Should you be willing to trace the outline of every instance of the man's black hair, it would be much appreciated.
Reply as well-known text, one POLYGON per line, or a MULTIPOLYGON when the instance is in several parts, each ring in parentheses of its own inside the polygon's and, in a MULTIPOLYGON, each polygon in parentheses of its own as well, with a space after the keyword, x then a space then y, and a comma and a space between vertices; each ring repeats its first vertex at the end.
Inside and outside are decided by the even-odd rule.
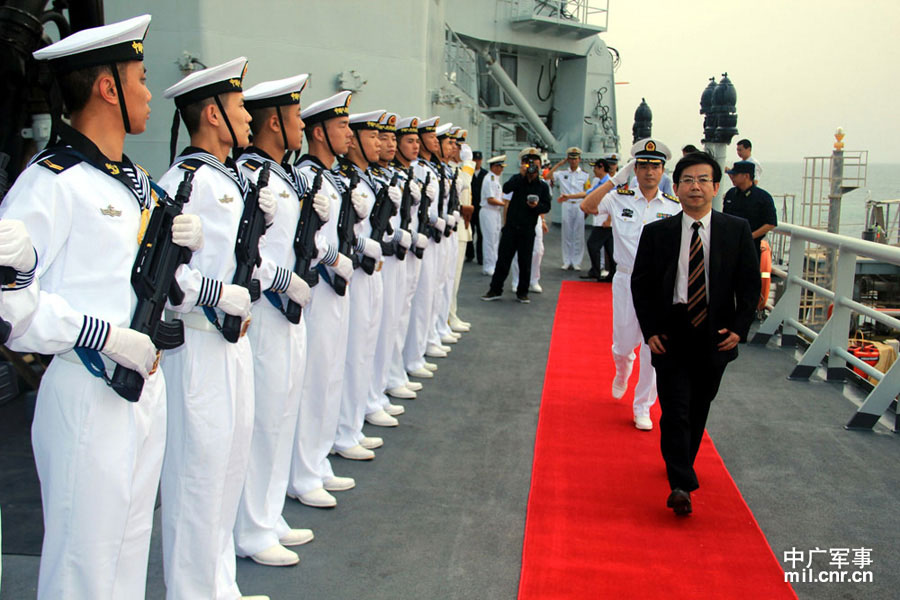
POLYGON ((699 150, 697 147, 691 144, 688 144, 682 148, 682 152, 686 154, 694 152, 698 152, 699 150))
POLYGON ((604 172, 608 173, 610 169, 610 165, 608 161, 605 159, 598 159, 594 161, 594 165, 592 166, 597 166, 601 167, 604 171, 604 172))
MULTIPOLYGON (((58 83, 66 112, 69 116, 84 109, 91 96, 92 89, 98 77, 104 74, 112 75, 110 65, 103 64, 73 71, 59 76, 58 83)), ((119 75, 124 84, 126 70, 117 64, 119 75)))
POLYGON ((748 149, 752 149, 752 145, 749 139, 742 139, 737 142, 737 146, 738 145, 742 146, 748 149))
POLYGON ((275 114, 275 107, 263 107, 261 108, 253 109, 248 111, 251 117, 250 127, 253 135, 257 136, 267 122, 269 118, 275 114))
POLYGON ((676 184, 679 183, 681 174, 686 168, 697 165, 704 164, 709 164, 712 168, 713 182, 718 183, 721 181, 722 173, 721 167, 709 153, 697 151, 686 155, 679 160, 675 167, 673 174, 673 180, 676 184))
POLYGON ((209 105, 214 103, 214 98, 208 98, 189 104, 179 109, 181 117, 184 122, 189 135, 193 135, 198 132, 200 126, 201 116, 204 108, 209 105))

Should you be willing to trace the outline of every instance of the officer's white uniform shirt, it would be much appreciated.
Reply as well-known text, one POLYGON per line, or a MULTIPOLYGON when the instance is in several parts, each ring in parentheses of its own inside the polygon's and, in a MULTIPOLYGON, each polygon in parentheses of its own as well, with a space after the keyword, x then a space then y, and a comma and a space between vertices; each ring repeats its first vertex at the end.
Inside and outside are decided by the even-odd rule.
POLYGON ((502 215, 503 210, 502 206, 488 204, 487 200, 489 197, 499 201, 502 196, 502 185, 500 177, 489 171, 482 181, 482 186, 480 204, 482 209, 494 210, 502 215))
POLYGON ((605 221, 607 216, 611 216, 614 241, 614 258, 617 265, 617 271, 624 269, 629 273, 633 265, 643 226, 648 223, 677 214, 681 211, 680 203, 666 198, 659 189, 656 195, 647 202, 639 188, 632 190, 613 189, 603 198, 598 208, 597 219, 605 221))
POLYGON ((757 159, 751 155, 751 156, 746 159, 747 161, 751 162, 755 165, 754 170, 754 175, 753 179, 756 181, 760 181, 762 177, 763 168, 757 159))
MULTIPOLYGON (((589 174, 580 168, 577 168, 573 171, 567 164, 565 169, 559 169, 553 172, 553 183, 558 189, 560 195, 565 194, 575 194, 584 192, 590 179, 589 174)), ((571 199, 566 202, 570 202, 581 203, 580 199, 571 199)))

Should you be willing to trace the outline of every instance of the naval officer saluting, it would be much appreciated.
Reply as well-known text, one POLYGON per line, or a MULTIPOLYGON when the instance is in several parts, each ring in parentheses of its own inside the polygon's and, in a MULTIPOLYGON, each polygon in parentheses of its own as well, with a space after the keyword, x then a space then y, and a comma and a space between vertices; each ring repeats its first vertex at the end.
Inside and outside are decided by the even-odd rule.
MULTIPOLYGON (((122 152, 126 133, 141 134, 151 113, 143 59, 143 41, 152 17, 145 15, 117 23, 79 31, 35 53, 35 59, 48 61, 59 85, 71 126, 57 119, 54 128, 58 135, 18 178, 0 209, 1 216, 22 221, 32 237, 42 295, 28 328, 9 343, 13 350, 57 355, 41 380, 31 433, 45 519, 37 598, 143 598, 154 506, 166 437, 166 397, 164 375, 156 369, 157 349, 149 337, 129 328, 137 299, 130 282, 133 264, 155 199, 148 176, 122 152), (127 402, 106 384, 116 364, 137 372, 145 378, 139 402, 127 402)), ((183 215, 174 220, 172 241, 193 250, 203 244, 198 218, 183 215)), ((26 273, 33 267, 33 252, 25 247, 19 260, 5 262, 26 273)), ((197 299, 196 290, 179 280, 188 302, 197 299)), ((18 292, 3 291, 4 303, 18 292)))

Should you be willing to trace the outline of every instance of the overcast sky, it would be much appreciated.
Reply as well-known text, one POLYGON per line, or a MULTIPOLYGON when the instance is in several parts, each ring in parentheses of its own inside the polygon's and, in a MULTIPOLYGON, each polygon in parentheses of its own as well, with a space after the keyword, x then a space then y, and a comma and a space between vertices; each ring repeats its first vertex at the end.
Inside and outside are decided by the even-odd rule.
POLYGON ((674 150, 690 142, 698 146, 702 133, 702 118, 698 113, 700 96, 711 75, 718 81, 725 70, 736 87, 739 137, 747 137, 753 142, 753 154, 762 161, 799 162, 805 156, 830 155, 835 127, 844 127, 846 150, 869 150, 870 163, 900 163, 900 2, 889 0, 836 1, 832 0, 760 0, 754 1, 714 0, 610 0, 608 32, 601 37, 620 52, 622 62, 615 79, 630 83, 616 86, 619 132, 626 152, 630 142, 634 111, 644 96, 653 111, 653 134, 674 150))

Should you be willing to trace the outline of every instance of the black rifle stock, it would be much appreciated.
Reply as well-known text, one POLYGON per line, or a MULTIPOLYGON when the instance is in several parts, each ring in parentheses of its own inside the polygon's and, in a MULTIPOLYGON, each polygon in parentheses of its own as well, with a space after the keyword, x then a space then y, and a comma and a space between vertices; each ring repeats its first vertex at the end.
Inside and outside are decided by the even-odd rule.
MULTIPOLYGON (((313 206, 314 199, 320 190, 324 170, 319 170, 316 174, 311 188, 304 199, 293 244, 296 259, 293 272, 306 281, 311 287, 316 284, 317 276, 310 266, 316 254, 315 235, 323 223, 313 206)), ((293 300, 289 300, 284 312, 287 319, 292 323, 296 324, 300 322, 302 307, 293 300)))
MULTIPOLYGON (((355 250, 354 246, 355 238, 353 227, 356 221, 355 214, 351 199, 352 193, 359 181, 359 176, 355 169, 351 169, 349 175, 349 183, 342 196, 342 201, 338 223, 339 252, 352 259, 355 250)), ((343 296, 346 292, 347 281, 335 273, 332 282, 332 287, 338 295, 343 296)))
MULTIPOLYGON (((440 173, 439 180, 439 192, 437 200, 437 213, 439 219, 441 216, 444 211, 444 198, 446 181, 445 172, 442 164, 439 164, 440 173)), ((432 227, 432 237, 436 243, 440 243, 444 235, 444 232, 437 229, 437 227, 432 227)))
MULTIPOLYGON (((188 171, 178 187, 175 198, 161 197, 152 213, 132 270, 131 283, 138 300, 129 328, 149 336, 159 350, 165 350, 179 347, 184 341, 183 321, 179 320, 163 321, 162 316, 167 300, 176 305, 183 303, 184 294, 175 279, 175 272, 180 265, 190 261, 192 253, 189 249, 172 243, 172 230, 173 220, 182 213, 184 205, 190 200, 194 173, 188 171)), ((145 379, 136 371, 117 365, 114 370, 110 385, 114 391, 128 401, 137 402, 142 392, 145 379)))
MULTIPOLYGON (((251 184, 251 188, 246 198, 237 235, 235 246, 236 268, 232 283, 246 288, 250 293, 251 301, 256 301, 260 295, 260 285, 258 280, 252 278, 254 268, 260 264, 261 260, 259 252, 259 240, 266 228, 265 215, 259 207, 259 191, 268 186, 270 170, 270 164, 266 161, 261 170, 255 185, 251 184)), ((226 315, 222 327, 222 333, 226 340, 232 343, 236 343, 240 337, 242 326, 242 317, 234 315, 226 315)))
MULTIPOLYGON (((406 172, 407 177, 404 188, 399 210, 400 216, 399 228, 408 232, 411 219, 411 187, 413 174, 411 166, 406 172)), ((394 252, 399 260, 404 260, 407 253, 407 249, 398 244, 394 252)))
MULTIPOLYGON (((388 189, 396 185, 399 175, 395 172, 388 186, 383 187, 379 192, 370 215, 371 230, 371 239, 382 245, 383 256, 389 256, 393 254, 393 243, 386 244, 382 241, 385 233, 392 234, 393 230, 390 224, 390 218, 395 214, 393 203, 388 194, 388 189)), ((374 272, 376 263, 373 257, 363 256, 361 263, 363 270, 370 275, 374 272)))
MULTIPOLYGON (((456 186, 457 178, 459 171, 455 170, 450 182, 449 200, 447 206, 447 215, 451 214, 459 209, 458 191, 456 186)), ((454 224, 453 228, 447 227, 444 232, 445 237, 449 237, 452 233, 452 231, 456 231, 458 227, 458 224, 454 224)))
MULTIPOLYGON (((417 234, 423 236, 429 236, 429 218, 428 213, 430 206, 431 200, 428 196, 426 191, 430 183, 431 173, 427 172, 422 190, 420 203, 418 211, 418 221, 417 234)), ((424 249, 417 247, 415 249, 415 255, 420 259, 423 257, 424 249)))

